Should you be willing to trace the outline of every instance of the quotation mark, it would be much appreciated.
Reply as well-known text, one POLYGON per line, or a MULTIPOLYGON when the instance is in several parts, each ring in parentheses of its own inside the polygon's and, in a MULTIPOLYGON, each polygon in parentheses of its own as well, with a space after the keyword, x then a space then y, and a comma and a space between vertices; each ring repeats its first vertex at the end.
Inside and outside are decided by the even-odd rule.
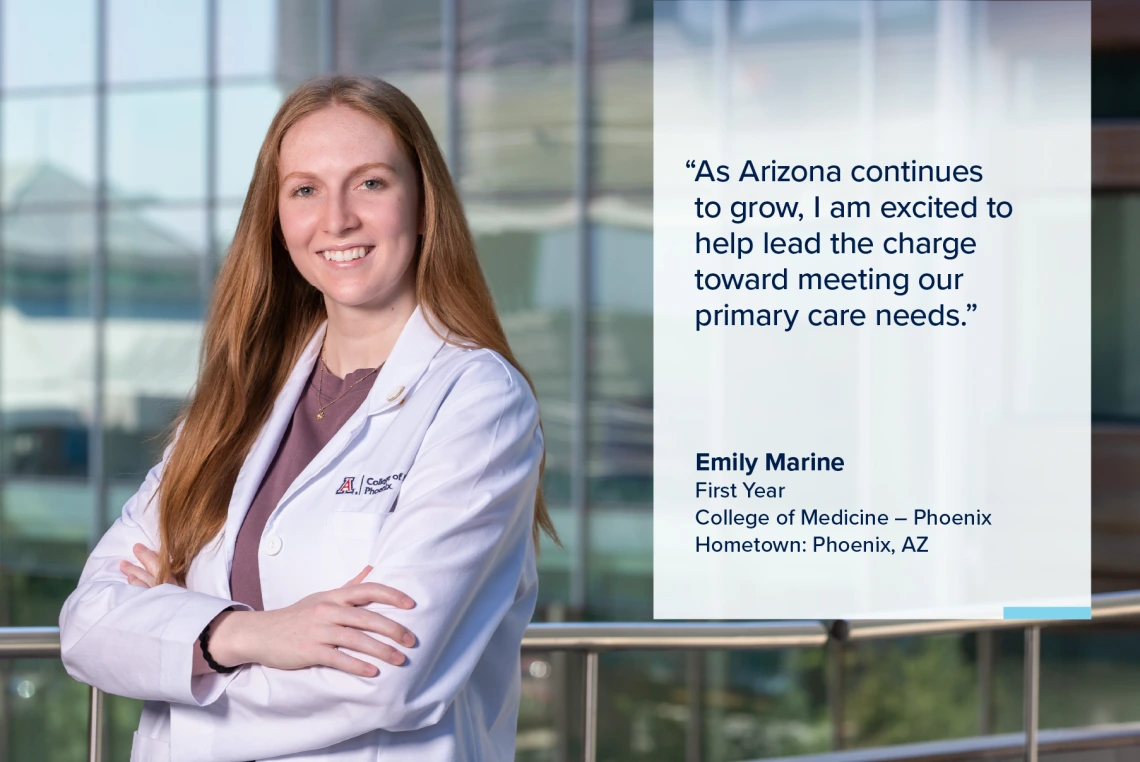
MULTIPOLYGON (((967 303, 965 312, 970 312, 977 311, 977 303, 967 303)), ((962 320, 960 324, 962 326, 966 326, 966 321, 962 320)))
POLYGON ((697 162, 694 160, 687 160, 686 163, 686 168, 694 168, 697 166, 697 162))

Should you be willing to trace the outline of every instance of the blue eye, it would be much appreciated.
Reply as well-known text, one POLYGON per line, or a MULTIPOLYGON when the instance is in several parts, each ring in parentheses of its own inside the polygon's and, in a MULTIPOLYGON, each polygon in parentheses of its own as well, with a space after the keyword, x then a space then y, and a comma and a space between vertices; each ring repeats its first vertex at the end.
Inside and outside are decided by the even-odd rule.
POLYGON ((305 185, 295 189, 291 195, 295 196, 306 197, 311 196, 314 191, 313 187, 305 185))
POLYGON ((383 181, 379 179, 373 178, 364 181, 361 186, 368 190, 377 190, 383 187, 383 181))

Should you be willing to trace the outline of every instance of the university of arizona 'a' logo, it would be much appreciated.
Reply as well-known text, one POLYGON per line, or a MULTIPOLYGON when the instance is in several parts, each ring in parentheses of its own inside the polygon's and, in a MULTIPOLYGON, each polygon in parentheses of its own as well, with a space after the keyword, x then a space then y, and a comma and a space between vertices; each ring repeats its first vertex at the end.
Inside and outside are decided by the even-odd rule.
POLYGON ((355 494, 354 485, 355 477, 345 477, 341 486, 337 489, 336 494, 355 494))

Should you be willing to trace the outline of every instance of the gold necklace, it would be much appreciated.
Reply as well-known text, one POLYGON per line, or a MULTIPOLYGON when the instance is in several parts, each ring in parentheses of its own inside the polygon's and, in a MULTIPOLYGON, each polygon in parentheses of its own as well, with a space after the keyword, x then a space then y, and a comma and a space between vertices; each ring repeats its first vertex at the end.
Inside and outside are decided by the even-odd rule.
POLYGON ((320 357, 321 369, 318 390, 318 411, 316 415, 316 420, 321 421, 324 417, 324 411, 330 406, 350 392, 355 386, 375 373, 383 366, 383 363, 356 381, 337 397, 326 404, 322 403, 323 381, 323 377, 326 366, 322 356, 320 357))

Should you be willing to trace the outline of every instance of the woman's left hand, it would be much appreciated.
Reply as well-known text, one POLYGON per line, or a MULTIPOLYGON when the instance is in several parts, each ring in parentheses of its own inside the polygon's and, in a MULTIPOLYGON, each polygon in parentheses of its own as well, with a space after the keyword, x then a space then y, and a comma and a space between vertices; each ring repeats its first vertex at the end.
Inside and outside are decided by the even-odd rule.
POLYGON ((158 561, 157 553, 151 550, 144 545, 140 543, 134 545, 133 550, 136 557, 141 563, 141 567, 126 561, 120 562, 120 569, 127 577, 130 584, 150 588, 157 585, 158 561))

